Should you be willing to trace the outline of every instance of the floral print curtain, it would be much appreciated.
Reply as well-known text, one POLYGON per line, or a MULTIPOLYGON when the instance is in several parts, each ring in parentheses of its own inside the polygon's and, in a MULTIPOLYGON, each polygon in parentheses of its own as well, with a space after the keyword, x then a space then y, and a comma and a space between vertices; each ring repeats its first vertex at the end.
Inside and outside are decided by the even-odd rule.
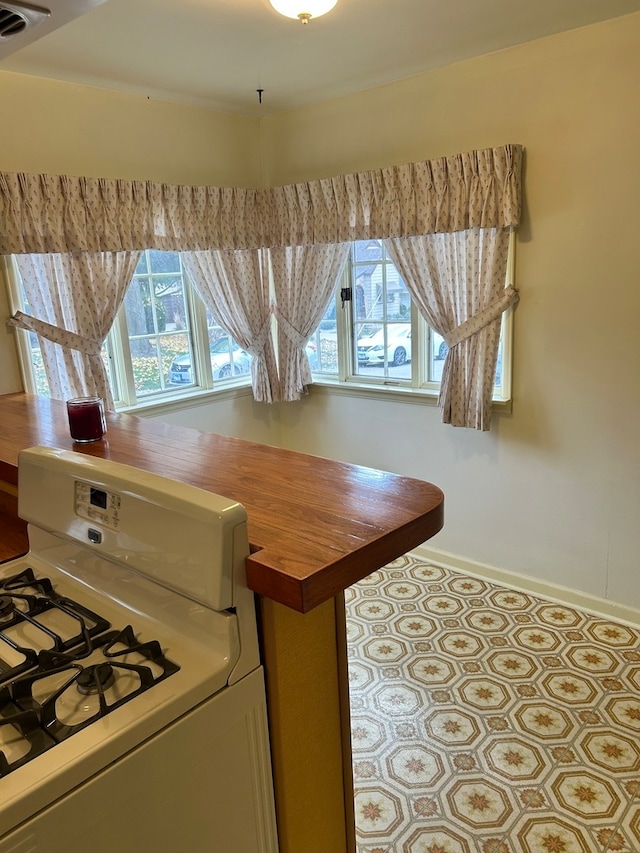
POLYGON ((0 173, 0 254, 116 251, 153 248, 161 250, 196 251, 211 249, 246 249, 342 243, 365 239, 415 236, 430 233, 448 233, 472 228, 517 227, 520 213, 522 146, 508 145, 431 160, 285 186, 256 189, 182 186, 82 177, 0 173))
POLYGON ((349 253, 349 244, 333 244, 329 245, 276 248, 270 250, 270 255, 275 292, 275 303, 273 308, 278 321, 278 344, 280 380, 283 401, 299 400, 307 391, 307 386, 313 382, 305 346, 323 316, 349 253))
POLYGON ((512 286, 505 288, 509 239, 509 229, 483 229, 477 228, 448 234, 431 234, 420 237, 385 240, 385 246, 400 272, 413 299, 430 326, 443 336, 449 347, 444 366, 438 403, 444 423, 487 431, 490 425, 494 377, 498 351, 501 317, 504 310, 517 301, 518 295, 512 286))
POLYGON ((185 252, 182 256, 184 267, 205 304, 221 327, 227 331, 237 343, 251 355, 251 371, 253 394, 256 401, 272 403, 280 400, 280 386, 274 349, 271 334, 271 317, 267 265, 265 254, 257 250, 211 251, 185 252))
MULTIPOLYGON (((199 292, 220 323, 252 356, 253 393, 257 400, 299 399, 311 379, 303 347, 334 280, 334 263, 340 266, 340 246, 356 240, 383 238, 423 314, 450 345, 439 399, 444 422, 487 430, 500 313, 518 297, 512 289, 502 293, 508 231, 518 225, 520 219, 522 146, 506 145, 416 163, 278 187, 256 189, 182 186, 80 177, 0 173, 0 253, 26 256, 19 262, 27 277, 37 278, 33 264, 24 258, 47 253, 76 258, 114 255, 133 260, 137 251, 150 248, 185 252, 186 266, 199 292), (269 308, 265 260, 267 250, 272 250, 276 304, 269 308), (281 386, 271 336, 271 310, 278 317, 281 386)), ((110 308, 93 321, 80 323, 77 310, 68 318, 63 300, 42 310, 39 329, 46 350, 62 329, 67 335, 63 346, 76 349, 64 361, 70 377, 68 387, 89 387, 87 364, 92 363, 100 393, 110 400, 97 350, 113 318, 110 308)), ((110 306, 120 299, 120 273, 109 273, 90 284, 92 273, 75 260, 64 274, 80 276, 88 305, 94 298, 110 306)), ((67 394, 61 368, 56 393, 67 394)), ((44 274, 49 281, 56 280, 52 266, 44 274)), ((27 320, 18 314, 13 321, 26 327, 27 320)), ((50 371, 54 372, 54 356, 46 355, 50 371)))
POLYGON ((30 316, 19 311, 9 322, 14 325, 37 333, 41 348, 45 371, 52 396, 61 399, 96 395, 102 397, 107 409, 113 409, 113 400, 102 355, 103 343, 114 321, 140 257, 140 252, 101 252, 72 254, 18 255, 16 260, 31 312, 30 316))

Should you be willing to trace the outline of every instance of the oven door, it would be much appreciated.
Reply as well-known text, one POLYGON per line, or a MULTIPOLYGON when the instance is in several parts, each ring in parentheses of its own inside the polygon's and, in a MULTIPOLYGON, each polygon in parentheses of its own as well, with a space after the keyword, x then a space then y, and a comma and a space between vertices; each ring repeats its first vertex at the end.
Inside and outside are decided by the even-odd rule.
MULTIPOLYGON (((206 701, 0 840, 0 853, 111 853, 142 853, 146 851, 188 851, 192 853, 278 853, 263 675, 261 668, 206 701)), ((1 784, 12 784, 10 775, 1 784)))

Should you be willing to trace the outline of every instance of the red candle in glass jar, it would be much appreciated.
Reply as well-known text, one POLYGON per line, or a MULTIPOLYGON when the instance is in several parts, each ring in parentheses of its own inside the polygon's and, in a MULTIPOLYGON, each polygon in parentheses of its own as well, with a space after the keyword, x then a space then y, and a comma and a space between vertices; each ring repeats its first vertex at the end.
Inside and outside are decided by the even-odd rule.
POLYGON ((66 404, 68 414, 70 433, 75 442, 83 443, 101 440, 106 431, 106 425, 103 402, 100 397, 81 397, 68 400, 66 404))

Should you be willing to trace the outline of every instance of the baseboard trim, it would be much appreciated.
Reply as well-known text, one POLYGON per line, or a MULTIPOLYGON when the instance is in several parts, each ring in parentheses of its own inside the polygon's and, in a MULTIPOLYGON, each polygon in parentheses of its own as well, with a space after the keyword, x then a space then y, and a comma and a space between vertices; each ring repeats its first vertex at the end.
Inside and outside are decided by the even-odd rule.
POLYGON ((594 615, 613 619, 636 628, 640 628, 640 610, 563 586, 481 563, 422 544, 410 552, 420 558, 447 568, 460 571, 475 577, 503 584, 524 593, 528 593, 556 603, 579 608, 594 615))

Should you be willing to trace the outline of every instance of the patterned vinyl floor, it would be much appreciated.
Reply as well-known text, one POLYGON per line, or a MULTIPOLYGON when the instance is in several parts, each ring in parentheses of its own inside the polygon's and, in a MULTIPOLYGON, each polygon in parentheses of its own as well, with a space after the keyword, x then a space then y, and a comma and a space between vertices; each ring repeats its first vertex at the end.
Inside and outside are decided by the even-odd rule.
POLYGON ((640 853, 640 630, 461 574, 407 554, 346 592, 353 761, 358 853, 640 853))

